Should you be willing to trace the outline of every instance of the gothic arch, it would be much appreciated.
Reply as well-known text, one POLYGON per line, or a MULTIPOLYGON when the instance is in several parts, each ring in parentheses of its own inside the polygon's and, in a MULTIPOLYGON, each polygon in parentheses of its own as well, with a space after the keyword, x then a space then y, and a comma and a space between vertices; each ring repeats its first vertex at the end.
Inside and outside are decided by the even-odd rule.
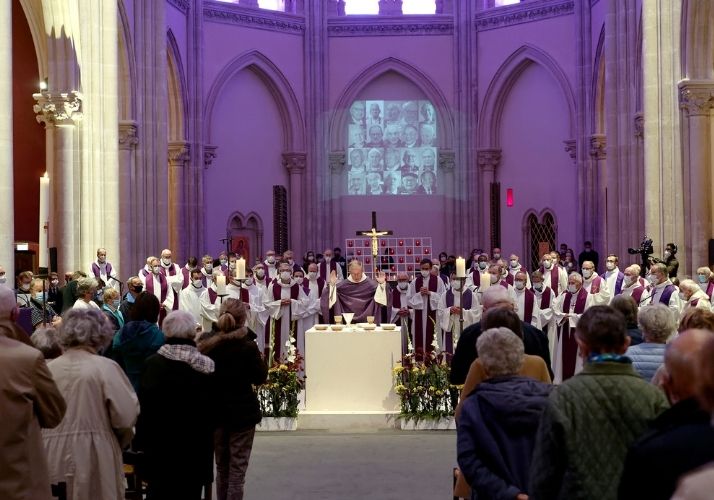
POLYGON ((233 76, 246 69, 251 71, 262 80, 274 98, 282 119, 283 125, 284 151, 305 151, 304 124, 298 101, 289 81, 273 62, 258 50, 252 50, 238 56, 225 66, 217 76, 208 93, 205 110, 204 139, 207 144, 211 144, 212 134, 211 126, 213 110, 225 85, 233 76))
POLYGON ((605 38, 605 24, 603 23, 600 33, 596 49, 592 75, 591 108, 591 133, 604 134, 606 121, 605 114, 605 54, 604 50, 605 38))
POLYGON ((167 33, 167 58, 168 64, 167 68, 168 88, 168 141, 181 141, 186 140, 186 131, 185 122, 188 111, 187 94, 185 88, 185 77, 179 48, 173 32, 169 29, 167 33))
POLYGON ((119 120, 136 120, 136 73, 134 51, 130 25, 125 6, 124 1, 120 0, 118 4, 119 21, 118 30, 118 72, 119 120))
POLYGON ((526 44, 521 47, 511 54, 496 72, 486 92, 482 108, 481 118, 478 125, 478 140, 479 147, 485 147, 496 148, 500 147, 500 123, 504 106, 507 100, 509 92, 525 69, 532 64, 539 64, 555 79, 560 88, 568 109, 569 129, 569 138, 576 137, 575 124, 575 98, 567 77, 561 68, 551 56, 539 48, 526 44))
POLYGON ((636 41, 637 47, 636 52, 635 75, 635 108, 637 112, 643 112, 643 51, 644 47, 643 42, 642 6, 640 6, 638 17, 637 37, 636 41))
POLYGON ((41 0, 20 0, 21 5, 26 17, 34 43, 35 52, 37 57, 38 71, 40 78, 47 78, 48 72, 47 37, 45 33, 45 25, 43 9, 41 0))
POLYGON ((547 239, 551 245, 549 250, 555 250, 558 239, 558 228, 557 219, 555 215, 555 210, 547 207, 538 212, 532 208, 526 211, 523 216, 522 223, 523 240, 524 244, 523 261, 527 263, 526 268, 537 269, 540 257, 538 253, 537 243, 544 240, 534 241, 533 236, 539 234, 538 226, 545 226, 544 232, 540 236, 547 239))
MULTIPOLYGON (((239 211, 234 211, 228 218, 226 229, 226 233, 232 237, 246 238, 249 242, 248 255, 255 257, 259 256, 263 254, 263 240, 264 228, 262 218, 255 212, 251 212, 244 214, 239 211)), ((248 262, 247 266, 252 267, 252 263, 248 262)))
POLYGON ((714 80, 714 28, 711 24, 711 20, 714 15, 714 5, 708 0, 684 0, 682 4, 681 35, 681 51, 682 77, 691 80, 714 80))
POLYGON ((346 87, 335 107, 330 122, 330 140, 331 150, 335 151, 344 150, 346 146, 345 130, 349 116, 349 107, 363 89, 372 81, 385 73, 392 71, 414 83, 433 104, 436 109, 440 131, 438 135, 439 147, 453 149, 454 125, 450 109, 445 97, 437 85, 425 72, 406 62, 394 57, 388 57, 368 67, 351 80, 346 87))

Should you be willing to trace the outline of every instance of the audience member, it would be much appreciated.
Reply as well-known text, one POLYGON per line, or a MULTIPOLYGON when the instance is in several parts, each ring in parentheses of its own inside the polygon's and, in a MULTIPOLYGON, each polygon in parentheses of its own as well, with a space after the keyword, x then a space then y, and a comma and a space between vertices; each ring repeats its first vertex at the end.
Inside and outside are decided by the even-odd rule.
POLYGON ((199 347, 202 353, 210 357, 215 363, 215 371, 212 382, 213 396, 218 405, 215 413, 217 420, 217 428, 214 441, 217 476, 216 487, 218 500, 242 499, 246 474, 255 432, 255 427, 262 419, 259 404, 253 386, 262 384, 266 381, 268 370, 255 341, 257 335, 244 326, 248 314, 243 303, 228 297, 221 306, 217 324, 218 334, 201 343, 199 347))
POLYGON ((21 342, 31 347, 33 346, 28 333, 24 330, 16 323, 20 314, 14 291, 8 287, 0 286, 0 320, 6 323, 7 329, 4 334, 8 338, 21 342))
POLYGON ((711 331, 714 331, 714 314, 713 312, 698 308, 690 308, 685 311, 680 320, 678 328, 678 332, 682 332, 691 329, 703 329, 711 331))
POLYGON ((112 330, 115 332, 124 326, 125 322, 125 318, 120 310, 120 296, 118 291, 111 287, 106 287, 103 294, 103 304, 101 309, 106 315, 112 326, 112 330))
POLYGON ((487 377, 466 401, 458 428, 457 446, 459 467, 478 499, 517 499, 527 495, 530 463, 538 424, 552 386, 518 375, 522 368, 524 359, 524 349, 522 340, 510 330, 504 327, 488 329, 479 336, 477 343, 479 358, 487 377))
POLYGON ((714 460, 714 429, 711 425, 711 414, 702 409, 696 399, 696 390, 701 376, 698 358, 707 341, 714 339, 714 333, 703 330, 684 331, 667 346, 664 363, 665 371, 663 387, 672 406, 655 419, 648 431, 633 444, 626 458, 619 493, 620 499, 645 498, 649 500, 666 500, 671 497, 681 476, 709 462, 714 460))
POLYGON ((143 283, 138 276, 132 276, 127 281, 127 292, 124 296, 119 309, 125 321, 129 321, 131 317, 131 312, 134 306, 137 297, 143 290, 143 283))
POLYGON ((630 295, 617 295, 612 300, 610 305, 615 309, 619 311, 624 315, 626 322, 627 334, 630 339, 630 346, 634 346, 643 343, 643 336, 638 324, 638 305, 634 298, 630 295))
POLYGON ((161 325, 167 342, 154 354, 146 359, 138 394, 141 407, 141 413, 138 420, 135 447, 145 453, 145 467, 144 474, 148 484, 148 498, 169 499, 200 500, 203 485, 210 487, 213 475, 213 404, 210 394, 210 374, 214 372, 214 361, 199 353, 195 345, 196 324, 192 315, 185 311, 171 311, 161 325))
POLYGON ((30 339, 35 347, 42 353, 45 360, 50 360, 59 357, 63 352, 59 339, 58 333, 55 327, 42 327, 35 330, 30 339))
POLYGON ((31 284, 33 277, 32 271, 24 271, 17 275, 17 283, 18 287, 16 291, 16 300, 19 307, 24 307, 28 308, 32 306, 30 305, 31 295, 31 284))
POLYGON ((36 329, 38 326, 51 325, 57 326, 61 321, 60 317, 55 311, 51 305, 47 303, 47 299, 46 282, 42 279, 34 278, 31 283, 30 290, 31 298, 29 304, 31 311, 32 326, 36 329))
POLYGON ((576 334, 581 354, 586 361, 582 372, 567 380, 551 393, 538 430, 531 467, 529 499, 615 499, 627 449, 643 432, 649 422, 666 409, 667 403, 663 393, 639 377, 624 354, 629 344, 623 315, 609 306, 593 306, 585 312, 578 322, 576 334))
POLYGON ((139 412, 138 400, 126 376, 114 361, 97 355, 97 351, 106 346, 111 339, 112 331, 103 313, 94 309, 74 309, 67 312, 60 330, 60 340, 65 350, 63 355, 47 364, 67 405, 67 412, 61 424, 56 429, 43 431, 43 435, 52 483, 67 482, 74 499, 123 499, 125 487, 122 454, 122 448, 128 446, 133 436, 133 428, 139 412))
POLYGON ((73 309, 86 309, 91 308, 96 309, 100 309, 99 305, 94 301, 99 284, 95 278, 90 278, 86 277, 84 278, 80 278, 77 283, 76 290, 77 299, 72 306, 73 309))
MULTIPOLYGON (((4 500, 48 500, 52 498, 46 456, 42 441, 41 428, 50 428, 59 425, 66 411, 65 402, 56 385, 40 351, 16 340, 15 324, 3 317, 0 321, 0 406, 2 418, 0 422, 0 497, 4 500)), ((5 309, 8 297, 16 308, 15 293, 9 288, 0 285, 0 314, 5 309)))
POLYGON ((625 355, 631 359, 634 369, 649 383, 664 360, 665 344, 669 336, 674 332, 676 327, 671 309, 661 303, 649 306, 643 307, 639 314, 638 321, 643 334, 644 342, 638 345, 629 347, 625 355))
POLYGON ((65 277, 70 276, 71 278, 62 289, 62 314, 73 307, 77 299, 77 292, 78 280, 81 278, 85 278, 88 276, 82 271, 76 271, 70 275, 66 275, 65 277))

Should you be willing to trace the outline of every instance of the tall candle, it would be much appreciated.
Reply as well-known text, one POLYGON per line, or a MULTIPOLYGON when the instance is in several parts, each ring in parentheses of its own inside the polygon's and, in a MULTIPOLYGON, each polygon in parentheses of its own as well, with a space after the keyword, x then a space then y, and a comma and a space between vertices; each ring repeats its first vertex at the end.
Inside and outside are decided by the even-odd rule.
POLYGON ((48 223, 49 215, 49 206, 50 180, 46 172, 43 177, 40 178, 40 196, 39 219, 39 267, 46 268, 48 267, 48 240, 46 227, 48 223))
POLYGON ((226 277, 221 275, 216 277, 217 294, 220 295, 225 295, 226 293, 226 277))
POLYGON ((456 277, 459 278, 465 278, 466 276, 465 263, 465 259, 461 257, 457 257, 459 258, 456 258, 456 277))
POLYGON ((245 274, 245 259, 241 257, 241 258, 237 259, 236 264, 236 271, 235 278, 239 280, 241 280, 245 279, 246 275, 245 274))

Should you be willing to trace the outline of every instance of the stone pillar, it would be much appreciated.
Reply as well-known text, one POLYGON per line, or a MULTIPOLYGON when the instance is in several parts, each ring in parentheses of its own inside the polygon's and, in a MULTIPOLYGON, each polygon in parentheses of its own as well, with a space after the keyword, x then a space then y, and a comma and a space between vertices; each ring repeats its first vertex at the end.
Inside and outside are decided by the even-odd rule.
POLYGON ((379 15, 402 15, 402 0, 379 0, 379 15))
POLYGON ((680 105, 684 112, 684 120, 686 120, 687 140, 683 143, 685 163, 684 167, 685 219, 687 223, 685 227, 685 245, 680 245, 687 253, 689 268, 681 270, 682 274, 693 274, 699 266, 709 265, 708 248, 708 240, 714 237, 714 207, 710 198, 714 188, 712 172, 712 124, 711 111, 714 107, 714 81, 700 81, 684 80, 679 84, 680 92, 680 105))
MULTIPOLYGON (((329 201, 330 199, 329 211, 334 213, 339 211, 337 206, 345 182, 343 176, 344 167, 346 162, 346 156, 344 152, 331 152, 328 158, 330 173, 330 192, 329 201)), ((325 237, 328 242, 339 242, 343 238, 342 229, 342 218, 338 220, 333 219, 333 223, 325 237)), ((339 214, 341 217, 341 210, 339 214)))
MULTIPOLYGON (((478 243, 485 251, 489 251, 492 245, 491 236, 491 205, 490 201, 491 195, 491 186, 496 180, 496 169, 500 163, 501 153, 501 149, 482 149, 477 151, 477 159, 479 168, 481 172, 480 184, 481 188, 482 221, 480 240, 478 243)), ((499 226, 501 221, 496 221, 499 226)))
MULTIPOLYGON (((137 222, 132 220, 122 214, 131 213, 132 209, 130 199, 131 176, 135 169, 135 157, 138 141, 137 124, 133 121, 120 121, 119 126, 118 144, 119 148, 119 211, 121 215, 119 225, 119 234, 123 236, 131 234, 131 226, 137 222)), ((136 263, 132 259, 133 243, 130 237, 120 237, 120 259, 119 264, 124 274, 120 278, 127 279, 133 271, 133 267, 136 263)))
MULTIPOLYGON (((606 177, 607 179, 606 150, 606 137, 602 134, 592 134, 589 139, 590 146, 589 153, 592 159, 591 167, 592 171, 592 183, 591 192, 595 194, 592 198, 592 210, 589 215, 594 225, 594 239, 593 244, 595 248, 601 256, 605 256, 609 253, 607 237, 608 233, 608 195, 606 177)), ((602 270, 598 269, 595 271, 599 272, 602 270)))
POLYGON ((50 247, 56 247, 58 254, 58 274, 76 270, 79 263, 79 252, 80 202, 79 198, 80 178, 78 170, 79 156, 75 151, 75 122, 82 118, 82 97, 77 91, 53 93, 44 91, 33 95, 37 103, 34 107, 38 122, 48 124, 46 133, 52 134, 53 153, 54 162, 50 174, 50 216, 48 241, 50 247))
POLYGON ((303 253, 305 248, 304 220, 302 198, 303 200, 303 177, 306 167, 306 153, 283 153, 283 165, 287 168, 289 175, 289 207, 290 211, 289 218, 290 223, 289 236, 289 242, 290 248, 296 250, 296 253, 303 253))
POLYGON ((455 171, 455 152, 447 150, 439 150, 438 166, 445 184, 440 190, 445 194, 442 197, 444 201, 444 218, 446 231, 445 238, 445 246, 458 252, 460 246, 464 245, 464 241, 463 234, 457 232, 458 225, 456 220, 460 217, 459 204, 460 200, 455 196, 456 192, 455 171))
POLYGON ((0 120, 0 264, 5 269, 9 285, 14 286, 14 211, 13 151, 12 74, 12 29, 11 0, 0 0, 0 108, 3 114, 0 120))
POLYGON ((190 161, 190 143, 183 141, 169 142, 168 149, 169 183, 169 209, 168 213, 169 225, 169 247, 183 253, 187 247, 187 233, 186 229, 187 209, 186 189, 192 184, 186 180, 187 165, 190 161))
POLYGON ((345 0, 327 0, 326 10, 326 14, 328 17, 341 16, 345 15, 345 0))

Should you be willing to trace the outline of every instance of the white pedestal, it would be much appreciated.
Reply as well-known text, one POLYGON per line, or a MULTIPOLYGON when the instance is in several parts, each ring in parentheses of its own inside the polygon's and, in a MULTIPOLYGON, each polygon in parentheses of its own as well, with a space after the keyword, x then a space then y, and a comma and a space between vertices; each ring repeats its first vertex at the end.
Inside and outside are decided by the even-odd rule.
POLYGON ((392 415, 399 409, 399 400, 393 389, 392 369, 397 361, 401 359, 401 336, 399 330, 389 331, 378 330, 369 332, 355 328, 341 332, 309 330, 305 334, 306 412, 320 415, 333 414, 351 414, 392 415))

